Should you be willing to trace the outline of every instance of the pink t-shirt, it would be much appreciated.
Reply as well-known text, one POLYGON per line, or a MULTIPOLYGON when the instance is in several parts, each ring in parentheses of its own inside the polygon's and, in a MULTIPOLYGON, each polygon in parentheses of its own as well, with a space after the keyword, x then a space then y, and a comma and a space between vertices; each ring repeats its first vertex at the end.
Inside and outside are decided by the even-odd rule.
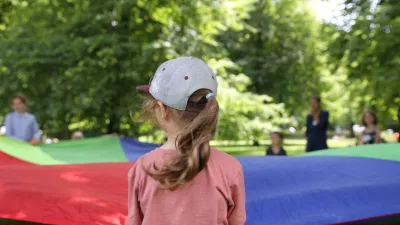
MULTIPOLYGON (((242 225, 246 222, 244 177, 241 164, 233 157, 223 152, 216 150, 212 150, 208 161, 206 167, 191 180, 174 191, 159 188, 154 180, 144 172, 139 159, 129 172, 128 215, 128 225, 242 225)), ((177 153, 173 150, 156 149, 151 152, 144 155, 144 161, 145 167, 155 161, 160 166, 166 156, 177 153)))

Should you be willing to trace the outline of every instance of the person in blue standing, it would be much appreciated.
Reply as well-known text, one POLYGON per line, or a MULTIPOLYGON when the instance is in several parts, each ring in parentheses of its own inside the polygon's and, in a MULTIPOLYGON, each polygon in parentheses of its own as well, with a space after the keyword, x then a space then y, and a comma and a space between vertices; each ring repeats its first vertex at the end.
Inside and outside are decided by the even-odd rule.
POLYGON ((307 138, 306 152, 314 151, 319 150, 326 149, 328 148, 327 143, 327 131, 329 124, 329 112, 325 111, 321 109, 321 98, 317 96, 312 96, 310 100, 311 111, 308 115, 306 120, 307 126, 306 134, 307 138))
POLYGON ((36 144, 40 143, 40 133, 37 121, 35 116, 27 111, 27 100, 25 96, 19 95, 15 95, 11 100, 11 105, 14 111, 6 115, 5 122, 6 132, 6 136, 16 139, 31 143, 32 144, 36 144))

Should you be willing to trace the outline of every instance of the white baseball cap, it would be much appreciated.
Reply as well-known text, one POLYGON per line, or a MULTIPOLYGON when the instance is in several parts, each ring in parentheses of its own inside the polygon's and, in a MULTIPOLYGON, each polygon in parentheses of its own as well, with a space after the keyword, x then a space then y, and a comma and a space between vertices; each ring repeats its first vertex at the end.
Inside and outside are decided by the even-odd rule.
POLYGON ((194 57, 179 57, 174 59, 167 61, 160 65, 149 85, 145 85, 136 87, 138 91, 150 93, 153 97, 168 106, 180 110, 185 110, 187 106, 188 100, 193 93, 201 89, 207 89, 211 91, 216 98, 218 85, 216 77, 209 66, 203 61, 194 57))

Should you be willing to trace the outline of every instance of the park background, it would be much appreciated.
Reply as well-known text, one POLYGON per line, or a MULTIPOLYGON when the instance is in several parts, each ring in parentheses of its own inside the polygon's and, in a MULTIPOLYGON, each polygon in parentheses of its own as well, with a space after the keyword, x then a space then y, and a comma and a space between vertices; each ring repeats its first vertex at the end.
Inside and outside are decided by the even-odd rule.
MULTIPOLYGON (((190 55, 204 59, 216 72, 220 86, 218 96, 221 111, 218 131, 213 144, 221 149, 236 155, 262 154, 268 142, 270 132, 279 128, 287 136, 285 143, 289 155, 304 152, 305 117, 309 111, 309 96, 321 95, 324 109, 330 112, 330 136, 336 136, 327 143, 332 148, 354 145, 355 140, 350 127, 360 123, 362 111, 368 107, 377 111, 381 130, 395 129, 397 109, 400 104, 399 82, 400 48, 400 4, 394 0, 246 0, 175 0, 135 0, 0 0, 0 124, 10 110, 10 97, 17 93, 22 93, 28 97, 29 110, 36 115, 44 136, 68 139, 75 130, 82 130, 87 138, 116 132, 143 141, 161 143, 164 137, 161 132, 151 124, 140 122, 140 97, 135 90, 136 85, 148 83, 158 65, 164 61, 182 55, 190 55)), ((390 134, 382 136, 389 141, 394 140, 390 134)))

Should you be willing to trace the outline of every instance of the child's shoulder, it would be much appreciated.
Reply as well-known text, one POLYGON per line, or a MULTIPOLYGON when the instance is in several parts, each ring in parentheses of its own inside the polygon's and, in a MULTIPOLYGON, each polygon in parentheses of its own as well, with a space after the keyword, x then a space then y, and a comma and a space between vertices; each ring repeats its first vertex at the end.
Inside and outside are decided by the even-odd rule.
POLYGON ((210 159, 214 161, 225 169, 233 171, 242 170, 242 166, 240 162, 234 157, 222 151, 216 149, 212 149, 210 159))
POLYGON ((162 160, 166 155, 171 155, 175 153, 173 150, 166 150, 158 148, 146 153, 140 157, 137 161, 139 163, 141 163, 145 165, 151 164, 154 162, 162 160))
POLYGON ((230 162, 235 162, 239 163, 237 159, 231 155, 225 152, 221 151, 217 149, 211 149, 211 156, 212 154, 215 158, 219 159, 223 159, 226 160, 230 162))
POLYGON ((162 158, 162 154, 164 150, 158 149, 158 148, 146 153, 137 159, 134 163, 129 172, 129 175, 138 174, 142 172, 144 172, 142 168, 142 166, 148 166, 159 159, 162 158))
POLYGON ((140 158, 153 157, 155 157, 160 154, 164 152, 170 151, 168 150, 164 150, 160 148, 156 148, 142 155, 140 158))

